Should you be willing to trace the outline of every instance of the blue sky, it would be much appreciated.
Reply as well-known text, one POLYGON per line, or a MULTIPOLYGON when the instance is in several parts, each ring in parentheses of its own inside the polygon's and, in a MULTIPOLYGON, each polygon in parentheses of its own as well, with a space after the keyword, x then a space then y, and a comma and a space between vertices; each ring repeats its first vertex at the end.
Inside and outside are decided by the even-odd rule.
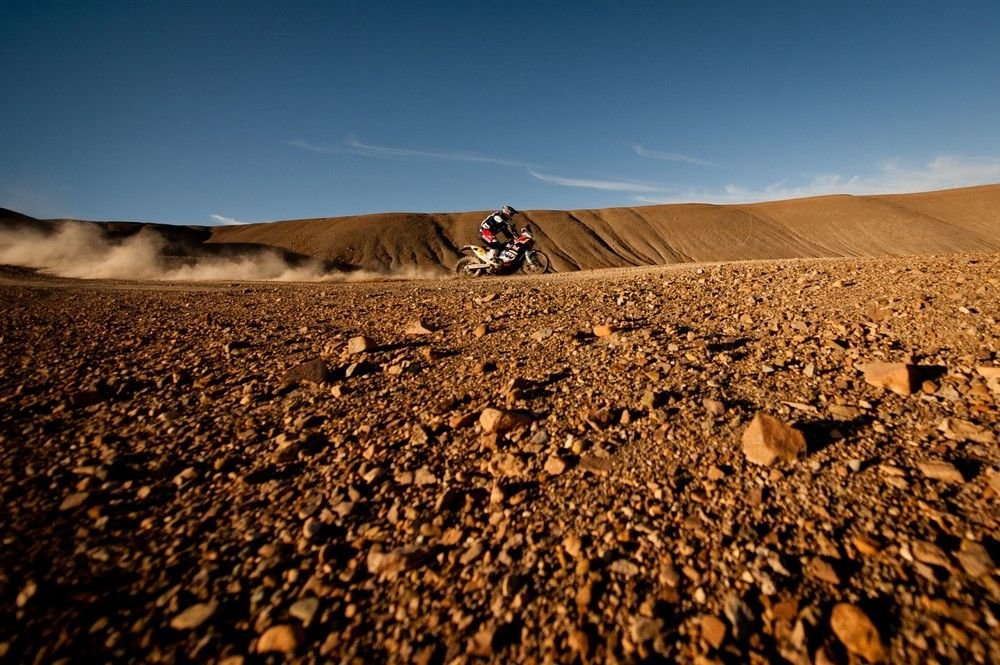
POLYGON ((824 194, 917 191, 1000 181, 1000 2, 720 2, 705 0, 646 2, 157 2, 62 2, 5 0, 0 6, 4 37, 0 42, 0 205, 38 216, 208 224, 397 211, 480 210, 508 203, 520 208, 587 208, 684 201, 737 202, 824 194))

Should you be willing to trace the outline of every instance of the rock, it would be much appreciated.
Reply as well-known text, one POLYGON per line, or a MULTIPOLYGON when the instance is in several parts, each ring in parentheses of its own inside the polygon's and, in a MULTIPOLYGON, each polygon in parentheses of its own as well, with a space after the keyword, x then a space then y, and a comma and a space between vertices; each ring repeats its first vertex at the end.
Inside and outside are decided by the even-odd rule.
POLYGON ((405 334, 410 335, 424 335, 437 332, 420 319, 419 318, 409 322, 405 330, 405 334))
POLYGON ((407 570, 418 567, 427 562, 428 552, 425 548, 418 546, 403 546, 387 552, 373 549, 369 552, 366 561, 368 571, 374 575, 379 575, 391 578, 407 570))
POLYGON ((532 420, 531 416, 525 412, 492 408, 485 408, 481 414, 479 420, 480 425, 487 434, 496 433, 502 435, 517 429, 521 429, 529 426, 532 420))
POLYGON ((459 413, 452 416, 449 420, 449 427, 452 429, 460 429, 472 426, 480 415, 478 412, 472 411, 474 412, 459 413))
POLYGON ((310 626, 319 607, 319 599, 315 597, 309 597, 296 601, 289 609, 289 615, 301 621, 304 627, 310 626))
POLYGON ((325 525, 314 517, 308 517, 303 524, 302 535, 306 540, 315 540, 323 533, 325 525))
POLYGON ((213 616, 217 609, 217 603, 213 602, 207 603, 199 603, 191 606, 174 617, 170 622, 170 626, 177 630, 188 630, 196 628, 213 616))
POLYGON ((347 349, 350 354, 356 354, 370 351, 375 348, 374 342, 369 338, 365 336, 354 336, 348 342, 347 349))
POLYGON ((473 337, 480 338, 484 336, 488 333, 488 329, 486 325, 481 323, 474 328, 473 333, 473 337))
POLYGON ((331 374, 327 365, 322 359, 317 358, 299 364, 286 371, 281 380, 283 385, 291 385, 303 383, 323 384, 330 380, 331 374))
POLYGON ((561 475, 566 470, 566 462, 557 456, 549 456, 544 466, 544 471, 553 476, 561 475))
POLYGON ((417 485, 432 485, 437 483, 438 481, 437 477, 425 466, 424 466, 417 469, 414 474, 413 482, 417 485))
POLYGON ((584 455, 580 458, 579 465, 579 469, 599 475, 606 473, 612 469, 613 463, 610 458, 604 458, 593 455, 584 455))
POLYGON ((847 405, 831 404, 826 408, 830 414, 835 420, 842 421, 850 421, 859 418, 863 412, 856 407, 847 405))
POLYGON ((461 565, 466 566, 477 559, 482 553, 484 548, 481 540, 474 540, 465 550, 460 557, 459 561, 461 565))
POLYGON ((807 567, 807 573, 813 578, 835 586, 841 585, 841 579, 833 565, 822 557, 818 556, 811 559, 807 567))
POLYGON ((880 543, 872 537, 863 535, 859 535, 854 537, 852 541, 859 553, 865 556, 871 556, 877 554, 881 549, 880 543))
POLYGON ((541 342, 547 339, 552 336, 553 332, 551 328, 547 328, 535 331, 530 334, 531 339, 537 342, 541 342))
POLYGON ((977 373, 985 379, 988 387, 996 396, 1000 397, 1000 367, 984 366, 978 366, 976 369, 977 373))
POLYGON ((269 628, 259 637, 256 648, 256 653, 269 653, 274 652, 288 654, 294 653, 301 647, 304 641, 304 633, 300 626, 292 624, 281 624, 269 628))
POLYGON ((634 577, 639 574, 640 570, 636 564, 627 559, 617 559, 609 566, 609 570, 614 573, 620 574, 626 577, 634 577))
POLYGON ((938 430, 942 432, 947 439, 958 441, 969 441, 986 444, 993 443, 996 439, 995 434, 985 427, 980 426, 968 421, 951 417, 946 417, 938 424, 938 430))
POLYGON ((496 477, 517 478, 523 477, 526 472, 526 465, 517 455, 507 452, 500 452, 493 456, 489 463, 488 467, 492 475, 496 477))
POLYGON ((977 542, 967 540, 963 540, 959 551, 953 554, 969 577, 977 578, 992 574, 995 568, 995 564, 985 547, 981 544, 977 542))
POLYGON ((700 620, 701 636, 705 643, 713 649, 719 649, 726 637, 727 629, 725 622, 713 615, 703 615, 700 620))
POLYGON ((773 417, 762 413, 758 413, 744 432, 742 437, 743 451, 747 459, 754 463, 768 466, 778 460, 785 461, 790 461, 795 459, 806 451, 806 443, 804 435, 800 431, 773 417))
POLYGON ((725 412, 725 407, 724 403, 718 400, 706 398, 701 402, 708 413, 714 416, 722 416, 725 412))
POLYGON ((22 589, 18 594, 15 600, 16 607, 21 608, 25 607, 32 597, 37 593, 38 587, 36 582, 32 580, 28 580, 22 589))
POLYGON ((955 466, 949 463, 941 461, 931 461, 929 462, 918 463, 917 467, 925 477, 935 480, 954 483, 964 483, 965 479, 955 466))
POLYGON ((867 615, 860 608, 848 603, 838 603, 833 609, 830 619, 831 629, 837 637, 851 653, 861 656, 871 663, 879 663, 884 661, 886 657, 878 631, 867 615))
POLYGON ((614 334, 617 330, 616 326, 609 324, 602 324, 593 326, 593 334, 599 338, 605 338, 614 334))
POLYGON ((632 618, 630 625, 630 636, 633 642, 637 644, 643 644, 652 640, 661 634, 663 627, 663 620, 650 618, 642 616, 636 616, 632 618))
POLYGON ((573 558, 578 558, 581 554, 583 545, 582 540, 577 534, 570 534, 565 536, 562 542, 563 548, 567 555, 573 558))
POLYGON ((609 409, 605 407, 598 409, 591 409, 585 410, 581 413, 582 419, 594 429, 598 431, 602 431, 612 424, 613 420, 613 412, 609 409))
POLYGON ((995 498, 1000 497, 1000 471, 991 470, 987 473, 988 483, 988 492, 991 492, 995 498))
POLYGON ((59 511, 67 511, 75 509, 85 503, 89 497, 89 492, 78 492, 66 496, 59 506, 59 511))
POLYGON ((868 384, 878 387, 888 389, 900 395, 907 396, 912 394, 918 377, 917 367, 904 363, 873 362, 864 364, 860 367, 864 373, 864 379, 868 384))
POLYGON ((415 424, 411 431, 412 433, 409 440, 410 445, 423 445, 429 443, 433 437, 433 432, 422 424, 415 424))

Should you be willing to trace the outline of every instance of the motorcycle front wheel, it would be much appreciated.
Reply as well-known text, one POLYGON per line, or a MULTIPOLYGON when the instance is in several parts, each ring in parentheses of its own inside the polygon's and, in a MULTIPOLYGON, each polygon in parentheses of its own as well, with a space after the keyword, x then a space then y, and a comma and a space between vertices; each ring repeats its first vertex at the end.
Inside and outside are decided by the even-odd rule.
POLYGON ((481 268, 472 268, 471 266, 483 263, 476 258, 467 256, 460 259, 455 266, 454 271, 456 276, 463 278, 477 277, 484 274, 485 269, 481 268))
POLYGON ((548 257, 543 253, 539 251, 529 251, 525 256, 521 269, 524 274, 535 275, 543 274, 548 272, 550 264, 548 257))

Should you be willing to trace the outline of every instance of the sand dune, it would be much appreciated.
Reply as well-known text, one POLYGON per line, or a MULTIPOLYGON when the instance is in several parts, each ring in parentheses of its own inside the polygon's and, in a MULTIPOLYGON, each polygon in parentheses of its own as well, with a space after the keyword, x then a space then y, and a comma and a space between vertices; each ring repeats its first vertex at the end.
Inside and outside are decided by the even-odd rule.
MULTIPOLYGON (((821 257, 838 257, 990 251, 1000 250, 1000 184, 915 194, 871 196, 841 195, 742 205, 685 204, 567 211, 528 210, 520 220, 530 222, 537 231, 538 247, 550 256, 553 268, 560 271, 694 262, 821 257)), ((153 226, 169 236, 171 251, 176 254, 225 248, 274 248, 295 256, 313 257, 341 270, 446 272, 455 262, 459 245, 477 241, 476 228, 486 211, 455 213, 388 213, 348 217, 295 220, 222 227, 173 226, 99 222, 111 234, 120 237, 153 226)), ((43 224, 24 215, 0 209, 0 223, 5 227, 43 224)))
MULTIPOLYGON (((745 205, 688 204, 568 211, 527 211, 523 217, 537 229, 538 247, 550 255, 555 269, 566 270, 695 262, 782 258, 863 256, 1000 250, 1000 185, 927 193, 887 196, 832 196, 745 205)), ((264 244, 368 269, 451 266, 457 246, 476 241, 476 228, 485 211, 451 214, 390 214, 258 224, 214 229, 210 243, 244 242, 264 244)))

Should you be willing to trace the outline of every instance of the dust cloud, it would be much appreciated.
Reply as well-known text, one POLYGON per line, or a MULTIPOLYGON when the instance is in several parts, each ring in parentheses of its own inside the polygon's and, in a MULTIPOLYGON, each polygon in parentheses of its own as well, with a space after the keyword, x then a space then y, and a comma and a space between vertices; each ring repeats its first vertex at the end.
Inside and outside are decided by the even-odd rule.
POLYGON ((430 271, 410 270, 388 273, 361 270, 348 272, 330 271, 319 260, 306 260, 291 264, 277 252, 264 249, 255 253, 236 256, 219 256, 211 255, 172 257, 166 255, 167 240, 153 229, 144 229, 123 239, 112 239, 105 236, 99 227, 84 223, 65 222, 49 233, 32 228, 0 229, 0 264, 34 268, 46 274, 67 278, 181 281, 261 280, 274 281, 357 281, 399 279, 439 279, 441 275, 430 271))

